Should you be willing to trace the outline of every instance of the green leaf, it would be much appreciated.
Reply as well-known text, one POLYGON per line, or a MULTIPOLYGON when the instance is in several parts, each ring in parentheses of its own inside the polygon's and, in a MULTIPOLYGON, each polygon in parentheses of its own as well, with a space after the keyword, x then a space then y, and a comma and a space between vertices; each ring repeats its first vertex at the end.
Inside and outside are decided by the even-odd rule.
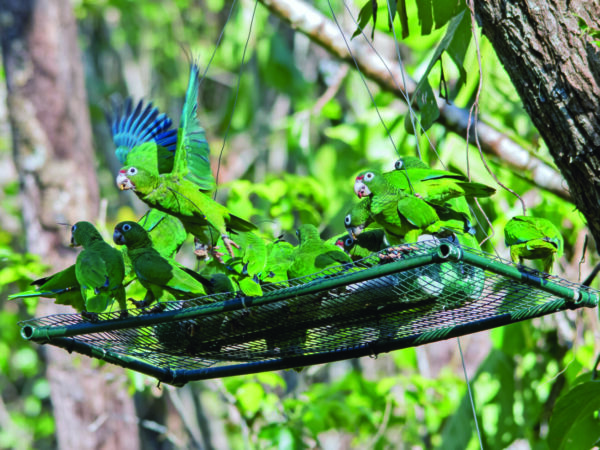
POLYGON ((419 22, 421 26, 421 34, 426 35, 431 33, 433 26, 433 17, 432 0, 416 0, 419 22))
POLYGON ((241 386, 236 393, 236 397, 242 409, 246 414, 247 417, 252 417, 260 409, 265 393, 263 388, 258 382, 248 382, 241 386))
POLYGON ((445 0, 441 1, 439 0, 433 2, 433 14, 435 21, 435 28, 438 29, 445 25, 449 21, 456 15, 458 14, 461 7, 463 8, 463 13, 466 3, 461 4, 460 0, 445 0))
POLYGON ((421 113, 421 125, 425 131, 431 127, 431 126, 439 116, 439 110, 435 95, 427 79, 423 78, 420 83, 420 90, 415 92, 416 100, 421 113))
MULTIPOLYGON (((408 19, 405 0, 396 0, 396 7, 400 20, 402 28, 402 38, 404 39, 409 36, 409 30, 408 19)), ((392 20, 394 16, 392 13, 392 20)), ((394 2, 392 1, 390 5, 394 2)))
MULTIPOLYGON (((422 115, 421 122, 426 131, 439 116, 439 112, 433 91, 428 81, 429 74, 436 63, 440 58, 443 52, 448 49, 465 17, 465 9, 455 16, 451 20, 444 36, 440 42, 431 58, 426 70, 416 87, 414 95, 420 108, 425 108, 421 110, 422 115)), ((460 53, 456 48, 454 51, 456 56, 459 57, 460 53)), ((464 58, 464 54, 461 56, 464 58)))
POLYGON ((369 20, 373 17, 373 27, 371 37, 373 39, 376 21, 377 9, 377 0, 367 0, 361 9, 359 13, 358 19, 358 23, 357 27, 352 36, 353 38, 360 34, 365 29, 368 24, 369 20))
POLYGON ((452 59, 458 68, 460 74, 455 87, 454 88, 456 92, 465 83, 467 75, 464 66, 464 59, 472 36, 471 31, 471 16, 464 11, 461 13, 462 17, 448 45, 446 50, 448 54, 452 59))
POLYGON ((551 450, 557 449, 582 450, 591 448, 600 438, 600 421, 598 414, 600 407, 600 381, 589 381, 576 386, 558 399, 554 408, 554 412, 549 425, 548 444, 551 450))

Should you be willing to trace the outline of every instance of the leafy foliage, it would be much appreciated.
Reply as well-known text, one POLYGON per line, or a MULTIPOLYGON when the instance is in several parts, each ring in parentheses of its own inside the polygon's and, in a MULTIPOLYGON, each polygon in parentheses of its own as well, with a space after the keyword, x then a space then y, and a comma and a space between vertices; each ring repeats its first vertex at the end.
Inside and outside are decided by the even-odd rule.
MULTIPOLYGON (((360 29, 372 35, 376 49, 382 32, 392 37, 388 15, 393 17, 406 70, 420 84, 415 99, 428 138, 404 120, 408 109, 389 93, 374 91, 374 99, 399 151, 395 151, 358 74, 351 70, 345 76, 341 64, 258 7, 245 65, 240 66, 251 18, 246 4, 236 6, 201 88, 200 120, 206 128, 214 165, 218 160, 226 131, 218 197, 229 209, 259 225, 264 236, 273 239, 285 232, 287 237, 303 222, 317 225, 325 238, 342 231, 344 214, 353 203, 352 179, 362 168, 390 169, 398 155, 418 154, 433 167, 446 167, 472 176, 474 180, 496 186, 473 147, 434 121, 439 111, 432 92, 445 81, 448 101, 459 107, 470 107, 475 100, 479 68, 470 29, 470 15, 463 2, 422 0, 359 1, 358 27, 353 39, 363 39, 360 29), (239 94, 235 91, 239 72, 241 77, 239 94)), ((187 409, 178 411, 187 429, 177 437, 186 442, 213 426, 227 445, 288 448, 323 447, 344 442, 353 447, 389 448, 402 442, 404 447, 479 448, 472 411, 454 343, 445 347, 451 355, 440 370, 427 369, 441 359, 427 354, 432 348, 402 350, 376 359, 307 368, 302 372, 268 373, 225 379, 215 384, 197 384, 180 391, 187 409)), ((597 441, 597 381, 590 379, 589 368, 598 349, 592 330, 599 324, 596 315, 584 311, 575 315, 561 314, 476 335, 469 348, 485 354, 465 357, 474 368, 471 381, 484 448, 504 448, 524 440, 533 448, 585 448, 597 441)), ((208 64, 232 3, 221 0, 136 3, 124 0, 83 0, 74 3, 85 57, 88 90, 95 135, 102 197, 108 199, 107 228, 122 220, 138 219, 144 208, 114 189, 115 162, 102 110, 113 93, 150 98, 172 117, 178 118, 189 68, 181 46, 198 56, 203 70, 208 64)), ((34 314, 34 305, 3 302, 0 318, 0 385, 12 426, 0 430, 0 447, 43 447, 53 444, 53 426, 44 363, 33 346, 20 338, 16 321, 34 314)), ((482 119, 512 138, 537 157, 549 161, 548 151, 531 122, 487 39, 478 37, 486 90, 479 100, 482 119)), ((571 203, 538 189, 521 173, 514 173, 499 159, 487 161, 498 178, 526 199, 530 214, 559 223, 566 243, 561 273, 576 280, 585 225, 571 203)), ((2 295, 26 288, 27 282, 45 270, 33 257, 21 255, 18 232, 0 234, 0 283, 2 295)), ((501 231, 509 218, 522 213, 519 200, 500 188, 491 201, 480 201, 478 239, 492 235, 485 248, 508 257, 501 231)), ((156 391, 153 380, 130 373, 132 391, 142 398, 171 398, 170 390, 156 391)), ((18 215, 18 184, 14 182, 2 191, 2 214, 18 215)), ((9 143, 0 141, 2 152, 8 153, 9 143)), ((191 250, 185 247, 180 254, 183 260, 191 250)), ((178 404, 171 400, 171 415, 178 404)), ((325 2, 315 2, 327 11, 325 2)))

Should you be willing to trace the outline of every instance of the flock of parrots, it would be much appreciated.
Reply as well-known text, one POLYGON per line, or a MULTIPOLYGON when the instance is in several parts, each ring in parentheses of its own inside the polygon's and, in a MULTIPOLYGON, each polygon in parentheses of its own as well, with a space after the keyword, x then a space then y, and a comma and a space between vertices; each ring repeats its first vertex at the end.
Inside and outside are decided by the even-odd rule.
MULTIPOLYGON (((216 182, 211 170, 208 143, 197 116, 199 77, 198 65, 192 63, 187 91, 178 130, 171 128, 172 120, 149 103, 145 107, 141 100, 134 109, 130 98, 120 107, 115 107, 109 119, 117 156, 122 166, 115 181, 121 190, 131 190, 151 208, 138 222, 128 221, 117 223, 112 239, 119 249, 104 241, 97 229, 88 221, 78 222, 71 227, 71 245, 82 247, 75 264, 58 273, 32 282, 36 289, 11 295, 10 299, 30 297, 54 297, 57 303, 71 305, 86 318, 97 318, 97 313, 114 309, 115 300, 124 318, 128 315, 127 300, 137 307, 159 307, 162 301, 192 299, 208 294, 228 292, 248 296, 261 296, 264 283, 280 283, 327 269, 344 271, 356 260, 391 246, 405 250, 393 252, 400 257, 412 247, 399 245, 425 239, 448 239, 470 248, 478 248, 467 198, 491 196, 496 190, 449 171, 431 169, 416 157, 400 157, 392 171, 383 173, 376 170, 363 171, 355 178, 354 191, 359 199, 344 218, 347 233, 324 242, 315 226, 303 223, 297 231, 299 244, 295 246, 281 239, 267 242, 256 233, 258 227, 234 214, 213 199, 216 182), (173 259, 189 233, 194 236, 195 252, 202 266, 201 271, 193 271, 173 259), (127 299, 126 288, 136 283, 147 291, 143 300, 127 299)), ((563 237, 550 220, 516 215, 505 227, 505 240, 513 260, 542 259, 545 272, 550 272, 555 260, 563 252, 563 237)))

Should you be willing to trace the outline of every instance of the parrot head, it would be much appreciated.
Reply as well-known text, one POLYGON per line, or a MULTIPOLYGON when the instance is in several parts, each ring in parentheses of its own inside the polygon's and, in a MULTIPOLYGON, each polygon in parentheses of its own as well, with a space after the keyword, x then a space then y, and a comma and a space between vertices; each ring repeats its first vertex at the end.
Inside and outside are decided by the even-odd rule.
POLYGON ((113 236, 113 241, 118 245, 125 245, 129 248, 140 247, 151 245, 151 240, 146 230, 136 222, 130 221, 124 221, 117 224, 114 229, 113 236))
POLYGON ((71 227, 71 232, 70 247, 85 246, 92 240, 98 239, 102 240, 101 235, 91 223, 86 221, 79 221, 71 227))
POLYGON ((354 191, 356 195, 360 198, 366 197, 370 196, 373 192, 371 186, 373 185, 373 181, 380 178, 378 173, 374 171, 366 171, 361 173, 356 177, 354 187, 354 191))
POLYGON ((133 190, 143 194, 144 193, 154 188, 156 176, 144 169, 133 166, 126 166, 120 170, 116 178, 116 183, 120 190, 133 190))
POLYGON ((400 158, 394 163, 395 170, 414 169, 414 168, 427 169, 430 167, 419 158, 414 156, 405 156, 400 158))
POLYGON ((345 235, 347 236, 343 236, 336 241, 335 245, 339 247, 340 249, 349 254, 352 249, 354 245, 355 241, 350 235, 345 235))
POLYGON ((303 224, 297 229, 296 234, 299 240, 300 245, 305 242, 309 240, 314 239, 320 240, 318 229, 314 225, 310 224, 303 224))

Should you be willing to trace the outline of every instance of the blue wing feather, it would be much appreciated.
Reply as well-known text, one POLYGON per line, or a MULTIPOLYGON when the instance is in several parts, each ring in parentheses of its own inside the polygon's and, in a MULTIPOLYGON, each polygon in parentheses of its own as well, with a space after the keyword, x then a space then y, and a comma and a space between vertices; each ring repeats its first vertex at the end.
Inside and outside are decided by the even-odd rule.
POLYGON ((113 106, 112 114, 107 116, 110 125, 114 143, 116 147, 116 154, 121 164, 125 164, 127 155, 131 149, 146 142, 154 141, 174 154, 176 145, 177 130, 171 130, 172 121, 165 113, 159 113, 158 109, 150 102, 144 108, 144 101, 140 100, 134 110, 131 98, 127 98, 121 107, 113 106))

